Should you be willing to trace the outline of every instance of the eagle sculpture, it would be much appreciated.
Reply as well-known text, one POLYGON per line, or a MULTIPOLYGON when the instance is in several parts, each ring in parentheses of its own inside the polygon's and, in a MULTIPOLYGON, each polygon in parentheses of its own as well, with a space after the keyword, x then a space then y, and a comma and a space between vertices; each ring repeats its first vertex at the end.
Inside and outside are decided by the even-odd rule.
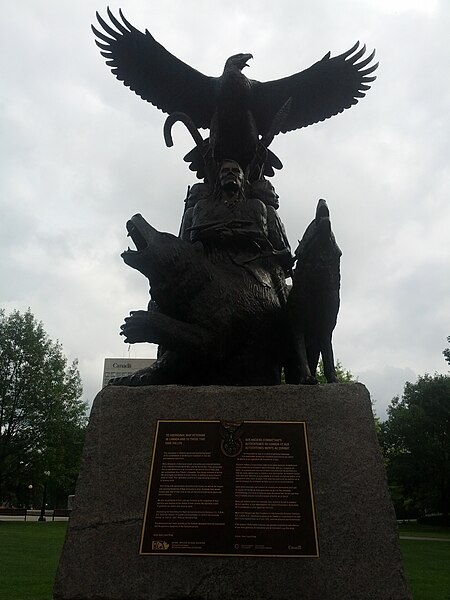
MULTIPOLYGON (((259 165, 258 175, 273 175, 272 167, 281 168, 281 163, 267 148, 276 135, 304 127, 329 118, 356 104, 365 94, 376 77, 372 75, 379 63, 371 64, 376 51, 363 58, 366 48, 357 42, 351 49, 338 56, 331 57, 329 52, 319 61, 304 71, 274 81, 262 82, 249 79, 242 73, 252 54, 237 54, 227 59, 222 76, 213 77, 202 74, 173 55, 154 39, 147 29, 144 34, 130 24, 119 9, 121 21, 107 8, 113 28, 97 12, 97 18, 104 32, 91 27, 97 37, 96 42, 115 76, 139 96, 169 114, 184 115, 184 120, 196 128, 210 129, 210 136, 204 147, 197 149, 217 161, 227 158, 236 160, 247 174, 255 165, 259 165)), ((198 161, 195 150, 187 156, 194 162, 198 161)), ((198 164, 193 170, 199 170, 198 164)))

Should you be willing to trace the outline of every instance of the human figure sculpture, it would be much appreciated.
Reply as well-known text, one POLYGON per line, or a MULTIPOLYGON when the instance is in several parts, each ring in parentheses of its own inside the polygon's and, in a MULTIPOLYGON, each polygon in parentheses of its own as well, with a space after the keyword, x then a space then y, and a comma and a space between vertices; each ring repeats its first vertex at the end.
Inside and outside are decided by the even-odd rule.
POLYGON ((237 162, 230 160, 226 160, 221 163, 216 183, 216 188, 210 196, 201 198, 195 205, 192 211, 192 220, 189 228, 192 242, 201 242, 206 253, 213 261, 230 262, 252 271, 252 263, 264 257, 272 257, 274 264, 280 264, 288 275, 292 263, 290 247, 281 222, 273 206, 251 195, 248 197, 245 190, 244 173, 237 162))
POLYGON ((152 366, 132 376, 113 381, 120 385, 144 385, 169 383, 246 385, 255 384, 279 384, 285 346, 287 287, 285 280, 292 263, 290 251, 274 208, 255 198, 247 197, 242 169, 233 161, 224 161, 220 166, 215 188, 211 195, 199 198, 191 209, 190 224, 184 222, 182 238, 158 232, 139 215, 135 215, 126 226, 137 247, 136 251, 128 250, 122 255, 126 263, 149 277, 152 300, 149 310, 133 311, 121 327, 127 344, 146 341, 160 344, 165 351, 152 366), (188 232, 191 241, 185 241, 188 232))

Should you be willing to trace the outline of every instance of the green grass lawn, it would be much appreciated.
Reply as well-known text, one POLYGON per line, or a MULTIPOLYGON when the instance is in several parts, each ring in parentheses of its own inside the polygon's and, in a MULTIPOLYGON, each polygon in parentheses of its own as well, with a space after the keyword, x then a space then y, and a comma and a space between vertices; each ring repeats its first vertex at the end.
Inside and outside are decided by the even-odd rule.
POLYGON ((63 543, 67 522, 33 522, 29 523, 0 521, 0 599, 5 600, 51 600, 53 584, 57 566, 63 543))
POLYGON ((450 542, 407 540, 400 540, 401 549, 403 556, 406 575, 414 600, 450 600, 450 542))
MULTIPOLYGON (((450 542, 438 542, 411 540, 400 540, 401 549, 403 554, 405 569, 414 600, 450 600, 450 542)), ((430 525, 423 525, 415 523, 404 523, 399 526, 400 536, 428 537, 440 539, 450 539, 450 528, 430 525)))
POLYGON ((425 537, 446 538, 450 539, 450 527, 446 527, 430 525, 424 525, 418 524, 414 522, 407 522, 399 525, 399 529, 400 535, 412 536, 425 537))
MULTIPOLYGON (((67 524, 64 522, 46 523, 0 522, 0 600, 51 600, 53 584, 67 524)), ((407 578, 415 600, 450 600, 450 542, 430 541, 400 540, 407 578)), ((450 537, 448 529, 436 527, 408 524, 400 527, 400 535, 423 535, 433 537, 450 537)))

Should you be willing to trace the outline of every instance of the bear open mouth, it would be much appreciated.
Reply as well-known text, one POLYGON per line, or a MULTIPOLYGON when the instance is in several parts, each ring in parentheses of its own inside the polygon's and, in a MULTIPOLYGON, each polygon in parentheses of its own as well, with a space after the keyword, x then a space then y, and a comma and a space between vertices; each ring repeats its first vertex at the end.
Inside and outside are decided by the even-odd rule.
POLYGON ((128 232, 127 237, 131 237, 132 240, 135 245, 137 250, 131 250, 128 246, 127 252, 139 252, 145 250, 148 246, 148 242, 142 234, 139 229, 132 220, 127 222, 126 227, 128 232))

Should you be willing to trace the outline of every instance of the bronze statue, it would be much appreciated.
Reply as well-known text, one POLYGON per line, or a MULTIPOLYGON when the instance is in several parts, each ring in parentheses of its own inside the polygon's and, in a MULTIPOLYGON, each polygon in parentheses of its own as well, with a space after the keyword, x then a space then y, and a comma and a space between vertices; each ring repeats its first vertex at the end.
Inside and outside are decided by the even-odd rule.
POLYGON ((147 29, 144 34, 127 21, 120 10, 121 23, 108 8, 108 15, 114 28, 109 25, 97 14, 97 18, 105 33, 93 28, 97 44, 115 76, 139 96, 168 114, 177 113, 186 115, 196 128, 210 128, 210 136, 205 152, 217 162, 229 157, 238 162, 249 179, 257 178, 267 170, 266 174, 273 174, 273 166, 280 168, 282 163, 267 149, 275 135, 308 126, 331 117, 354 105, 364 96, 375 76, 371 75, 379 64, 370 65, 374 52, 359 62, 365 52, 365 46, 359 48, 359 42, 341 55, 331 58, 330 52, 308 69, 278 80, 263 82, 248 79, 242 72, 253 55, 246 52, 228 57, 221 77, 206 76, 178 59, 154 39, 147 29))
POLYGON ((279 198, 268 178, 283 164, 268 148, 277 133, 298 129, 326 119, 357 103, 371 86, 378 63, 371 65, 375 52, 364 58, 365 46, 356 45, 336 58, 328 54, 308 69, 276 81, 260 82, 248 79, 242 72, 253 55, 238 53, 227 60, 221 77, 207 77, 175 57, 154 39, 148 31, 141 33, 124 18, 118 19, 107 9, 112 26, 96 15, 104 33, 94 28, 96 42, 115 76, 138 95, 168 114, 164 128, 165 145, 172 146, 171 128, 176 121, 184 122, 196 145, 184 158, 202 181, 188 189, 178 237, 157 231, 138 213, 126 225, 136 249, 123 252, 124 262, 149 278, 151 298, 147 310, 132 311, 120 329, 127 343, 152 342, 159 345, 158 360, 150 367, 128 377, 112 380, 115 385, 187 384, 194 385, 278 385, 284 366, 287 383, 316 384, 315 373, 320 353, 328 383, 336 382, 331 339, 339 308, 340 251, 332 234, 327 203, 320 199, 315 218, 306 231, 293 258, 283 225, 278 215, 279 198), (204 140, 197 129, 209 129, 209 137, 204 140), (294 283, 290 292, 286 281, 291 275, 294 283))
POLYGON ((267 206, 259 199, 246 196, 243 172, 235 161, 222 161, 214 192, 208 197, 199 199, 193 207, 190 223, 184 230, 190 233, 190 241, 156 230, 140 215, 135 215, 127 224, 127 229, 137 249, 125 251, 122 256, 126 264, 140 271, 149 279, 152 301, 147 310, 134 311, 126 318, 121 332, 127 343, 150 342, 159 344, 164 350, 152 366, 134 375, 112 382, 121 385, 141 385, 174 383, 196 385, 220 384, 247 385, 271 385, 279 383, 286 342, 286 306, 288 289, 285 281, 292 263, 290 251, 279 220, 272 206, 267 206))
POLYGON ((317 206, 315 218, 307 228, 295 252, 296 266, 293 272, 293 284, 288 301, 288 315, 292 345, 292 353, 285 367, 287 383, 316 383, 315 376, 320 354, 323 361, 324 373, 328 383, 337 383, 332 344, 332 334, 336 324, 340 303, 340 258, 342 254, 332 231, 328 208, 325 200, 320 199, 317 206))

